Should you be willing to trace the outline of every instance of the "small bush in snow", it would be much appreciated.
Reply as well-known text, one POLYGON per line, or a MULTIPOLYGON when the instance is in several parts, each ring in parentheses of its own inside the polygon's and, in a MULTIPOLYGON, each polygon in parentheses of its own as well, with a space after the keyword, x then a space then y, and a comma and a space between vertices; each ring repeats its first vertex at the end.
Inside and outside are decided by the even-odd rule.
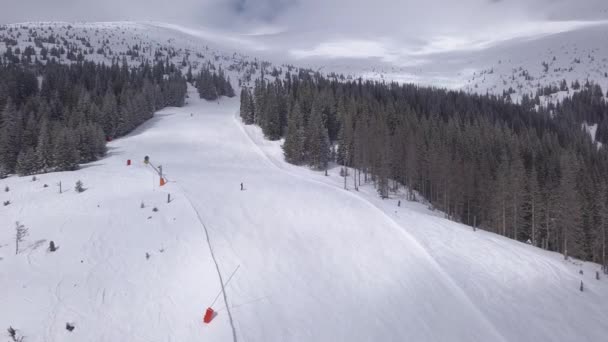
POLYGON ((14 339, 14 338, 16 335, 16 330, 11 326, 10 325, 8 329, 7 329, 9 336, 10 337, 14 339))
POLYGON ((86 190, 83 186, 83 183, 79 180, 78 180, 75 185, 75 190, 79 193, 81 193, 85 191, 86 190))
POLYGON ((74 330, 75 326, 73 324, 67 323, 66 324, 66 330, 70 331, 71 333, 74 330))
POLYGON ((8 335, 11 339, 14 342, 21 342, 25 339, 24 338, 23 336, 19 337, 17 333, 17 330, 15 329, 11 326, 9 326, 8 330, 7 328, 8 335))
POLYGON ((4 190, 5 192, 9 192, 10 190, 11 189, 7 186, 6 185, 4 190))
POLYGON ((10 200, 5 201, 3 202, 4 206, 7 206, 11 204, 10 200))
POLYGON ((145 255, 146 259, 149 259, 150 257, 150 255, 147 251, 145 255))
POLYGON ((9 337, 11 337, 14 341, 16 337, 16 330, 11 326, 10 325, 8 329, 7 329, 9 337))
POLYGON ((24 338, 24 336, 18 336, 17 331, 18 330, 12 327, 8 327, 8 329, 6 329, 8 332, 8 337, 10 337, 13 342, 22 342, 24 338))
POLYGON ((158 212, 158 208, 156 207, 155 207, 151 210, 154 212, 158 212))
POLYGON ((140 205, 141 210, 142 209, 145 208, 145 205, 143 201, 142 201, 140 205))
POLYGON ((16 224, 15 244, 16 248, 16 255, 18 254, 19 250, 19 243, 23 241, 25 237, 28 233, 28 229, 17 221, 16 224))
POLYGON ((37 177, 35 176, 32 177, 32 182, 33 182, 37 181, 37 177))
POLYGON ((54 241, 51 240, 49 244, 49 251, 51 252, 55 252, 57 250, 57 246, 56 248, 54 241))
POLYGON ((44 184, 43 187, 46 188, 48 187, 48 184, 44 184))

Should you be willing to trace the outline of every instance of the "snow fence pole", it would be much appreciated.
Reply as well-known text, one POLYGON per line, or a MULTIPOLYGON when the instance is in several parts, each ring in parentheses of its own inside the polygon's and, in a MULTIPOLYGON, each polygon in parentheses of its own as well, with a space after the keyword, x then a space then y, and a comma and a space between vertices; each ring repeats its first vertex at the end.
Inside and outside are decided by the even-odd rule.
MULTIPOLYGON (((240 267, 240 264, 239 264, 232 273, 230 277, 228 279, 225 284, 223 284, 222 288, 226 289, 225 288, 231 280, 237 271, 240 267)), ((210 307, 214 307, 213 306, 222 293, 222 290, 220 290, 220 291, 215 298, 210 306, 210 307)))

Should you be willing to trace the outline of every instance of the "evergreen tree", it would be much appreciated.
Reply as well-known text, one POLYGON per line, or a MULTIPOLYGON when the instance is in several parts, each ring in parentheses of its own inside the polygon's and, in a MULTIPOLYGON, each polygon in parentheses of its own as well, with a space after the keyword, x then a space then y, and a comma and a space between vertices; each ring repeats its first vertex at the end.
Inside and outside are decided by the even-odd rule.
POLYGON ((104 119, 102 123, 104 131, 107 137, 114 137, 117 130, 117 126, 119 121, 119 111, 117 101, 115 96, 112 90, 108 89, 106 92, 103 100, 102 109, 101 109, 104 114, 104 119))
POLYGON ((51 133, 49 125, 49 121, 45 118, 43 118, 40 129, 38 139, 38 143, 36 149, 37 169, 45 172, 49 170, 53 164, 53 150, 54 150, 51 139, 51 133))
POLYGON ((330 144, 327 129, 324 124, 320 104, 318 101, 314 101, 307 129, 306 130, 306 144, 305 146, 307 161, 311 167, 321 170, 326 168, 329 161, 330 153, 330 144))
POLYGON ((299 105, 297 101, 288 118, 288 127, 285 136, 285 141, 282 147, 287 161, 293 164, 301 164, 304 160, 304 145, 305 139, 302 118, 299 105))
POLYGON ((561 158, 560 163, 560 170, 561 176, 558 191, 558 209, 556 213, 557 223, 560 229, 561 239, 561 244, 560 249, 566 259, 570 256, 580 257, 582 251, 581 216, 581 206, 579 197, 577 193, 577 185, 576 181, 578 169, 578 162, 575 156, 570 152, 561 158))
POLYGON ((76 170, 80 161, 80 157, 78 153, 77 145, 77 141, 72 130, 65 128, 60 128, 55 135, 57 137, 54 145, 53 158, 53 163, 57 171, 69 171, 76 170))
POLYGON ((10 98, 9 98, 1 114, 0 121, 0 178, 4 177, 8 174, 14 172, 17 159, 21 146, 20 138, 21 128, 21 115, 10 98))
POLYGON ((249 120, 247 120, 249 116, 248 109, 249 111, 248 104, 250 100, 249 97, 249 93, 247 89, 248 88, 243 87, 241 90, 240 99, 240 116, 242 120, 245 124, 251 124, 251 122, 246 122, 249 120))
POLYGON ((537 172, 534 166, 532 166, 531 170, 527 176, 525 182, 525 188, 522 207, 524 218, 524 238, 529 239, 532 245, 537 246, 537 241, 539 234, 540 217, 541 197, 538 180, 537 172))
POLYGON ((37 166, 36 155, 32 147, 27 147, 26 149, 21 151, 18 157, 16 168, 17 175, 24 176, 31 175, 37 172, 37 166))

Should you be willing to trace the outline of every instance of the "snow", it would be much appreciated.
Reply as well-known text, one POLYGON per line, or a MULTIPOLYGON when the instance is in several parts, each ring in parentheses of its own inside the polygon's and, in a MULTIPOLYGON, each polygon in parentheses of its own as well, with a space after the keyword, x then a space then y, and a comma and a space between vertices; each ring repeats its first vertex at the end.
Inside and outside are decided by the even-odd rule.
POLYGON ((600 142, 596 140, 596 134, 598 126, 598 124, 588 124, 587 122, 583 122, 582 125, 582 129, 590 135, 592 141, 596 143, 598 149, 602 147, 604 145, 600 142))
MULTIPOLYGON (((517 103, 525 93, 533 98, 538 88, 546 86, 559 86, 564 79, 570 88, 572 83, 577 80, 583 85, 588 80, 600 85, 604 90, 608 89, 608 22, 599 20, 586 23, 532 37, 506 40, 469 51, 429 52, 422 55, 413 55, 403 60, 394 61, 390 58, 357 58, 356 49, 371 43, 371 50, 377 50, 380 57, 385 51, 373 42, 348 41, 336 45, 320 46, 326 50, 339 50, 340 55, 351 54, 346 58, 332 58, 312 57, 292 60, 282 52, 267 50, 263 41, 250 40, 251 36, 240 36, 196 27, 156 22, 92 22, 88 23, 42 22, 31 22, 6 25, 6 30, 0 30, 0 40, 6 38, 15 39, 21 51, 35 44, 28 40, 34 35, 45 38, 52 34, 65 40, 70 45, 89 52, 82 57, 89 61, 110 63, 114 57, 120 62, 124 56, 130 65, 136 66, 145 60, 155 60, 155 52, 159 53, 158 59, 164 61, 167 56, 175 64, 180 66, 184 59, 191 64, 195 73, 204 65, 210 62, 227 70, 239 70, 241 80, 244 73, 251 73, 254 79, 260 76, 252 65, 258 65, 260 60, 270 60, 268 72, 274 67, 281 68, 284 76, 288 68, 283 63, 290 62, 297 66, 293 67, 292 74, 298 73, 297 67, 304 67, 327 74, 343 74, 346 79, 362 78, 390 82, 411 83, 462 90, 473 93, 502 95, 506 91, 512 91, 511 98, 517 103), (132 57, 127 54, 135 45, 139 46, 138 57, 132 57), (89 47, 79 38, 84 38, 90 43, 89 47), (97 52, 102 47, 103 55, 97 52)), ((555 102, 571 95, 576 90, 570 89, 541 98, 541 103, 555 102)), ((41 43, 47 48, 63 46, 62 39, 55 44, 41 43)), ((6 43, 0 42, 0 55, 7 51, 6 43)), ((59 59, 63 63, 70 63, 65 54, 59 59)), ((35 47, 38 55, 42 49, 35 47)), ((181 67, 184 74, 188 67, 181 67)), ((563 22, 569 25, 577 22, 563 22)))
MULTIPOLYGON (((131 66, 138 66, 145 62, 164 61, 168 58, 172 63, 181 68, 184 75, 189 68, 181 63, 185 61, 191 66, 194 74, 202 69, 204 65, 210 63, 225 70, 238 70, 243 74, 245 68, 256 62, 256 59, 226 47, 226 39, 222 40, 218 33, 190 30, 180 26, 155 22, 79 22, 75 23, 59 22, 29 22, 6 25, 0 25, 0 54, 4 54, 9 46, 4 40, 16 40, 16 45, 11 47, 14 52, 18 48, 23 52, 27 46, 33 46, 39 60, 44 63, 41 56, 41 45, 49 51, 55 46, 58 50, 62 47, 67 51, 67 44, 82 52, 84 60, 108 64, 114 62, 122 63, 123 59, 131 66), (55 44, 45 40, 51 36, 55 37, 55 44), (40 46, 35 45, 35 37, 41 38, 40 46)), ((75 63, 67 59, 67 52, 57 58, 48 54, 48 60, 54 58, 59 62, 64 64, 75 63)), ((227 41, 235 45, 233 40, 227 41)))
POLYGON ((608 332, 608 279, 594 280, 597 264, 563 260, 562 256, 443 219, 440 213, 429 211, 423 204, 405 201, 401 194, 393 194, 389 200, 380 200, 370 186, 363 186, 359 192, 344 189, 336 167, 328 175, 284 163, 279 143, 264 140, 258 127, 242 125, 237 117, 239 98, 208 102, 199 100, 191 87, 188 102, 184 108, 166 108, 130 135, 109 143, 110 155, 77 171, 40 175, 35 183, 30 177, 0 179, 1 200, 12 204, 0 208, 0 289, 0 327, 13 326, 30 341, 197 341, 300 341, 304 340, 333 341, 407 340, 420 341, 602 341, 608 332), (30 229, 19 254, 15 256, 13 239, 15 220, 30 229), (141 161, 147 154, 154 165, 162 165, 169 183, 160 188, 158 175, 141 161), (205 311, 211 304, 218 314, 209 325, 201 323, 205 311), (72 188, 81 179, 87 191, 77 194, 72 188), (60 248, 52 254, 46 248, 52 239, 60 248), (64 329, 66 321, 75 324, 73 333, 64 329), (222 297, 218 269, 226 286, 222 297), (57 192, 60 180, 65 193, 57 192), (578 291, 582 279, 586 291, 578 291))

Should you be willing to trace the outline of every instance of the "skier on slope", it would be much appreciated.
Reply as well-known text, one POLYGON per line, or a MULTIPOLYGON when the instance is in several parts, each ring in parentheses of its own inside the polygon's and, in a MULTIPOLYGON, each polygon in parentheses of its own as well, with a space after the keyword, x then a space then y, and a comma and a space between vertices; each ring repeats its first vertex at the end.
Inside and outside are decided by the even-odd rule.
POLYGON ((241 191, 245 190, 244 189, 243 184, 242 182, 240 183, 241 191))

